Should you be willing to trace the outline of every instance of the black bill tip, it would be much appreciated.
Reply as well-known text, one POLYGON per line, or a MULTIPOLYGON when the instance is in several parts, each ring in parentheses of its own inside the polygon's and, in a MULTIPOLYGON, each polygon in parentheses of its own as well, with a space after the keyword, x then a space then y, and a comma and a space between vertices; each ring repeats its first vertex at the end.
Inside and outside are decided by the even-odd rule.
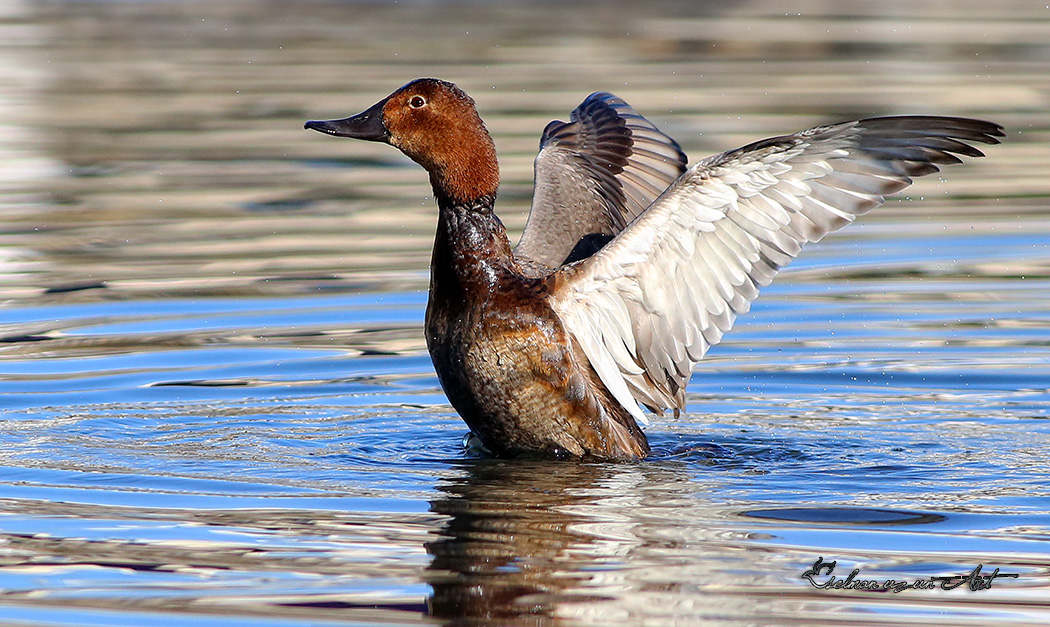
POLYGON ((386 101, 381 101, 364 112, 347 118, 334 120, 317 120, 307 121, 304 125, 304 129, 313 130, 335 136, 352 138, 373 141, 386 141, 389 137, 389 133, 384 123, 383 116, 383 106, 386 101))

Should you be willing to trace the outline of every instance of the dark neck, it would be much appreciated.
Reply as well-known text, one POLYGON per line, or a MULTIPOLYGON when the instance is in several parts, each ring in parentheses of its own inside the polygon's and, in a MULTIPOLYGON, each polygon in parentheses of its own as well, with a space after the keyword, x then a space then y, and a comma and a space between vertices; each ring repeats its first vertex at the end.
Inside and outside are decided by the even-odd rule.
POLYGON ((512 271, 513 259, 510 245, 503 225, 493 212, 491 198, 484 198, 472 203, 462 203, 451 199, 435 190, 438 195, 439 217, 431 266, 431 297, 443 295, 463 303, 475 294, 488 294, 508 272, 512 271))

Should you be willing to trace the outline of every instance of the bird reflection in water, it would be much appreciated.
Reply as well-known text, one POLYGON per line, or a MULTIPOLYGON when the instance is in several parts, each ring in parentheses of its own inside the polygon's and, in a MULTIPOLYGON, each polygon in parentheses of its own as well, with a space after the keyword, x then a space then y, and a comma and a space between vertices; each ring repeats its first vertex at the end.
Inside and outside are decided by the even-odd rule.
POLYGON ((443 496, 431 503, 431 511, 451 517, 441 532, 442 538, 426 545, 433 558, 426 577, 434 592, 428 602, 432 616, 443 618, 484 618, 502 620, 526 617, 554 617, 557 609, 565 604, 593 603, 611 599, 601 594, 587 594, 588 582, 599 572, 624 561, 626 554, 643 541, 630 531, 637 522, 622 515, 625 508, 639 505, 648 485, 680 484, 687 479, 666 468, 636 465, 569 464, 541 461, 507 463, 500 460, 476 460, 465 467, 466 474, 437 487, 443 496))

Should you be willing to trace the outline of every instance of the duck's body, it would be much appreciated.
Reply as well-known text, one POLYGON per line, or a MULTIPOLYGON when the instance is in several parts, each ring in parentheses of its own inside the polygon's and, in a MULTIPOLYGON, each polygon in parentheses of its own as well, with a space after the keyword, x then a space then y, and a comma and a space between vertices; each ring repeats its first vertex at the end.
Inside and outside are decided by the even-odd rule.
POLYGON ((428 170, 439 208, 425 326, 427 344, 440 381, 453 406, 489 451, 501 456, 533 455, 631 459, 645 457, 650 449, 638 422, 645 421, 641 408, 681 410, 691 368, 749 306, 759 290, 808 243, 840 227, 911 182, 909 177, 937 171, 936 164, 957 163, 954 153, 981 156, 967 141, 994 143, 1002 131, 996 124, 967 119, 926 117, 878 118, 825 127, 761 142, 704 160, 686 172, 684 155, 675 143, 616 97, 598 92, 584 101, 568 123, 554 122, 545 129, 536 166, 536 193, 525 232, 514 250, 493 210, 499 179, 494 146, 470 98, 453 84, 419 78, 361 114, 341 120, 307 123, 307 127, 331 134, 391 143, 428 170))
POLYGON ((432 263, 430 292, 425 321, 426 341, 442 386, 454 407, 491 452, 505 457, 525 454, 595 456, 604 458, 643 457, 649 452, 645 437, 629 414, 604 390, 549 303, 550 288, 546 279, 526 277, 514 258, 504 228, 489 207, 460 207, 442 199, 432 263))

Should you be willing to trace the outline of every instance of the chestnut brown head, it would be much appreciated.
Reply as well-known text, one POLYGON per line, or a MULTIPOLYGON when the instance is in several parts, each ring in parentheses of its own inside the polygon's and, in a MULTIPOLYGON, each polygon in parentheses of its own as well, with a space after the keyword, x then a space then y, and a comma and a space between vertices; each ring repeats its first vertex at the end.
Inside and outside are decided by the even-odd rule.
POLYGON ((307 122, 305 128, 337 136, 389 143, 428 170, 437 192, 461 201, 494 196, 499 178, 494 146, 471 98, 452 83, 432 78, 422 78, 409 83, 363 112, 345 119, 307 122))

